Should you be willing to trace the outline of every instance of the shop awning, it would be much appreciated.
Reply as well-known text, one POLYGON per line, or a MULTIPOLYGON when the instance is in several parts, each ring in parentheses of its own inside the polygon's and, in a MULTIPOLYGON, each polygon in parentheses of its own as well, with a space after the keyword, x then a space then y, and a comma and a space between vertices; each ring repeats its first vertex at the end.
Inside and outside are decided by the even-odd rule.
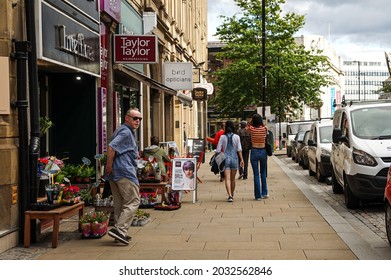
POLYGON ((133 69, 128 68, 121 64, 114 64, 112 69, 120 71, 130 76, 147 85, 152 88, 163 91, 168 94, 176 96, 177 92, 177 91, 166 86, 155 80, 150 78, 143 74, 133 69))
POLYGON ((177 94, 176 92, 176 95, 181 103, 187 106, 192 107, 192 101, 193 101, 192 97, 182 93, 178 92, 177 94))

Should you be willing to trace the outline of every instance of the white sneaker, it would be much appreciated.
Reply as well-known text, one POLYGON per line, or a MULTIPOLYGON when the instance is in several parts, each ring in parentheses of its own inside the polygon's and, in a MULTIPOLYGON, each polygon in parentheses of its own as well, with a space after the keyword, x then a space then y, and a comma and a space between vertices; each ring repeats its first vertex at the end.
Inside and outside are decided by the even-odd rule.
POLYGON ((266 199, 270 196, 268 195, 263 195, 262 198, 264 199, 266 199))

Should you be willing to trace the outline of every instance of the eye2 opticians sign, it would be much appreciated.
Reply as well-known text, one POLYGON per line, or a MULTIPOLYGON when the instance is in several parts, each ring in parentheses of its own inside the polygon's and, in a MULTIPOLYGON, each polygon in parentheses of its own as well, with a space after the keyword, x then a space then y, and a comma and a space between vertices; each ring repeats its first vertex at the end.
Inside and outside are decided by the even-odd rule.
POLYGON ((157 37, 154 35, 114 35, 114 59, 115 63, 141 63, 152 64, 157 63, 157 37))

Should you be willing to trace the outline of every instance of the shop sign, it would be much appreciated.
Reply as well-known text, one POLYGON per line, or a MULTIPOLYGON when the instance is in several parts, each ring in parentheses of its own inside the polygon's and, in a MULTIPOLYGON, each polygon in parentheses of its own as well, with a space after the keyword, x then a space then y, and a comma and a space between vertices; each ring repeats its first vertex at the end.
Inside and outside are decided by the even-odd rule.
POLYGON ((164 65, 164 78, 163 76, 164 85, 175 90, 190 90, 193 88, 192 75, 193 74, 192 63, 180 62, 165 62, 164 65))
POLYGON ((67 34, 66 30, 66 26, 61 25, 57 27, 59 42, 59 49, 65 52, 68 52, 76 56, 78 56, 87 60, 94 61, 94 51, 91 45, 88 44, 83 33, 71 34, 67 34))
POLYGON ((192 96, 193 100, 200 101, 207 100, 207 90, 204 88, 203 88, 197 87, 199 88, 194 88, 192 91, 192 96))
POLYGON ((212 83, 198 83, 194 84, 194 87, 197 88, 203 88, 207 90, 207 94, 210 95, 212 95, 214 91, 214 88, 212 83))
POLYGON ((98 128, 98 151, 99 153, 103 153, 107 152, 107 89, 102 87, 101 87, 99 88, 98 89, 98 102, 97 106, 98 128))
POLYGON ((144 63, 153 64, 157 63, 157 50, 158 52, 157 37, 154 35, 114 35, 114 59, 115 63, 144 63))
MULTIPOLYGON (((66 15, 56 7, 49 5, 43 0, 40 6, 41 8, 39 21, 39 25, 37 55, 38 59, 46 60, 52 63, 70 68, 96 76, 100 76, 100 45, 99 22, 94 23, 84 15, 80 15, 77 21, 66 15)), ((64 4, 62 9, 72 9, 64 4)))
POLYGON ((109 32, 108 27, 104 24, 102 22, 101 27, 101 49, 100 53, 101 61, 101 86, 107 88, 108 84, 108 56, 109 36, 109 32))
POLYGON ((100 2, 100 6, 101 12, 107 13, 109 16, 117 22, 120 22, 121 20, 121 0, 99 0, 100 2))

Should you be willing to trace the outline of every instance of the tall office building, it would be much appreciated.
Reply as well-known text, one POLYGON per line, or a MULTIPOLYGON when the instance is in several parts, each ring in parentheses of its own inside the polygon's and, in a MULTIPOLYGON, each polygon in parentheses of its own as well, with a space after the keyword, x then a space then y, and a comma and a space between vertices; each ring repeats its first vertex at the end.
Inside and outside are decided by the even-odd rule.
POLYGON ((383 87, 383 83, 390 75, 387 67, 386 60, 382 61, 344 61, 343 64, 344 78, 343 95, 345 96, 345 100, 375 100, 379 98, 378 90, 383 87))

